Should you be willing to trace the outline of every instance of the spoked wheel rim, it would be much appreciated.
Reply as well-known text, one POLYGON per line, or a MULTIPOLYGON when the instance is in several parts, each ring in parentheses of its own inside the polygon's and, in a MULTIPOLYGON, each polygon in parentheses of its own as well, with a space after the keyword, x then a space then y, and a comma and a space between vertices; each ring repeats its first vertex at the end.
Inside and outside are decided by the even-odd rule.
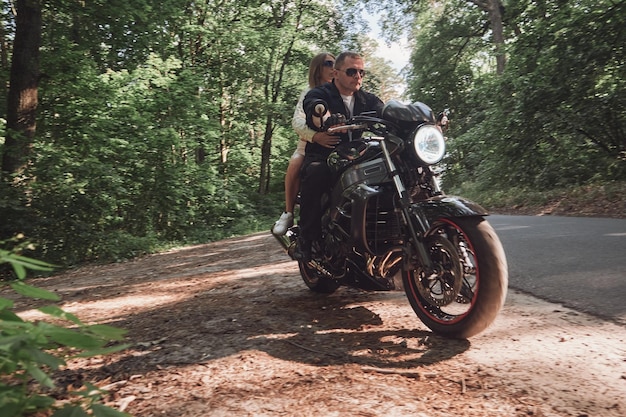
POLYGON ((428 247, 434 263, 434 272, 429 274, 421 267, 409 272, 409 278, 415 289, 420 309, 434 321, 443 324, 452 324, 461 320, 471 312, 475 303, 478 289, 479 279, 475 254, 469 241, 455 224, 442 220, 432 229, 427 239, 428 247))

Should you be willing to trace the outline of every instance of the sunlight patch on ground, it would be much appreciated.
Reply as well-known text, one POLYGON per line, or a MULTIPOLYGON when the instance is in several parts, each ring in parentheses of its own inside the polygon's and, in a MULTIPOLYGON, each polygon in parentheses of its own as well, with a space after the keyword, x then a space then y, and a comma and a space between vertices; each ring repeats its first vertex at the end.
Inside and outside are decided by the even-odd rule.
MULTIPOLYGON (((117 297, 91 301, 85 301, 77 303, 69 301, 59 306, 66 311, 75 314, 83 320, 88 321, 95 317, 105 317, 108 322, 127 316, 129 312, 139 314, 185 301, 194 297, 211 292, 233 291, 233 288, 215 288, 225 281, 233 279, 233 275, 237 274, 237 279, 263 278, 275 274, 284 274, 287 264, 293 261, 287 261, 263 266, 233 270, 226 270, 213 274, 199 273, 189 277, 187 281, 174 280, 170 282, 161 281, 155 290, 153 282, 144 282, 133 285, 125 284, 128 293, 117 297), (196 291, 192 293, 187 289, 191 286, 195 287, 196 291)), ((35 309, 29 309, 18 314, 23 320, 36 320, 49 319, 47 315, 35 309)))
MULTIPOLYGON (((481 334, 471 339, 472 348, 463 354, 477 362, 508 375, 514 385, 523 391, 531 384, 542 389, 547 397, 558 397, 553 393, 569 391, 578 386, 578 381, 587 381, 589 393, 603 392, 602 398, 586 398, 586 392, 577 392, 581 399, 600 403, 605 401, 607 409, 615 404, 626 405, 621 397, 626 370, 625 354, 626 332, 625 328, 564 307, 546 303, 512 291, 504 312, 499 316, 494 325, 481 334)), ((556 404, 569 412, 573 404, 556 404)))
POLYGON ((315 331, 315 334, 323 335, 326 334, 351 334, 358 333, 357 331, 350 329, 341 329, 337 329, 319 330, 315 331))
MULTIPOLYGON (((142 296, 134 294, 131 295, 89 302, 82 302, 77 305, 73 303, 69 303, 61 306, 64 311, 76 314, 80 319, 88 313, 90 316, 105 317, 110 321, 120 317, 126 316, 128 310, 132 310, 135 314, 161 307, 161 306, 175 302, 180 301, 180 297, 174 295, 156 294, 142 296)), ((24 320, 41 320, 49 316, 35 309, 30 309, 17 314, 24 320)))
POLYGON ((252 336, 247 338, 247 340, 263 339, 280 340, 283 340, 293 338, 300 334, 298 333, 278 333, 274 334, 268 334, 258 335, 252 336))

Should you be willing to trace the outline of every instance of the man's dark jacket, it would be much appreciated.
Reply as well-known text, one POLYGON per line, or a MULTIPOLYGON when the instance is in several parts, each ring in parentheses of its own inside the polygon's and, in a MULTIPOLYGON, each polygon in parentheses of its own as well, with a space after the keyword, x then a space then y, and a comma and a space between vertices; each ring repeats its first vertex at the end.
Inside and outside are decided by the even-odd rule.
MULTIPOLYGON (((310 116, 312 111, 311 104, 320 99, 325 101, 328 105, 331 114, 341 113, 348 118, 349 113, 337 88, 333 81, 317 87, 310 90, 305 97, 303 104, 303 108, 307 116, 307 124, 314 130, 320 130, 310 123, 310 116)), ((361 89, 354 93, 354 110, 353 115, 358 115, 364 112, 373 111, 379 113, 383 106, 383 102, 375 95, 364 91, 361 89)), ((332 152, 332 149, 324 147, 316 143, 308 143, 304 154, 310 157, 317 156, 324 159, 332 152)), ((340 134, 342 143, 349 141, 349 137, 347 133, 340 134)), ((353 140, 356 139, 353 133, 353 140)))

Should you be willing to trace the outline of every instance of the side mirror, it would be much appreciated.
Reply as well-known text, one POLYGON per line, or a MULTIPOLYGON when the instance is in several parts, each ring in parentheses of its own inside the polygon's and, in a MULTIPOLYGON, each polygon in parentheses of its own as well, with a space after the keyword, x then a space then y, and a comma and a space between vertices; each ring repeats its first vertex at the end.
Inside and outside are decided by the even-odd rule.
POLYGON ((316 100, 310 105, 313 109, 312 111, 312 115, 316 117, 323 117, 328 111, 328 106, 326 102, 322 100, 316 100))
POLYGON ((325 117, 327 117, 328 113, 328 104, 324 100, 318 99, 311 102, 305 110, 307 117, 307 124, 313 129, 319 131, 323 130, 325 117))

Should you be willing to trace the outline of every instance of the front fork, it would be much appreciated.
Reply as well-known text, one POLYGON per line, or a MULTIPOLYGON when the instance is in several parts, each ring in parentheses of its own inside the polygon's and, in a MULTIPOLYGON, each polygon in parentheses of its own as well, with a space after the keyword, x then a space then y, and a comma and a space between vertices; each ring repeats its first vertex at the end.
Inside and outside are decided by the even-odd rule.
MULTIPOLYGON (((412 203, 393 162, 384 140, 380 144, 386 164, 400 199, 402 217, 410 235, 410 241, 414 242, 418 262, 422 265, 428 274, 433 273, 433 264, 430 257, 428 248, 424 239, 433 222, 443 218, 478 217, 488 216, 488 212, 482 206, 461 197, 440 195, 421 201, 412 203)), ((410 262, 409 258, 404 262, 410 262)))
POLYGON ((423 215, 420 213, 412 217, 412 210, 408 193, 401 180, 385 141, 381 139, 380 144, 387 168, 392 178, 396 190, 400 198, 401 210, 401 214, 403 218, 403 222, 408 229, 410 236, 409 241, 415 242, 415 248, 417 252, 418 261, 428 273, 428 276, 432 271, 433 267, 429 253, 423 239, 430 226, 423 215), (411 220, 413 218, 417 220, 416 224, 411 220))

